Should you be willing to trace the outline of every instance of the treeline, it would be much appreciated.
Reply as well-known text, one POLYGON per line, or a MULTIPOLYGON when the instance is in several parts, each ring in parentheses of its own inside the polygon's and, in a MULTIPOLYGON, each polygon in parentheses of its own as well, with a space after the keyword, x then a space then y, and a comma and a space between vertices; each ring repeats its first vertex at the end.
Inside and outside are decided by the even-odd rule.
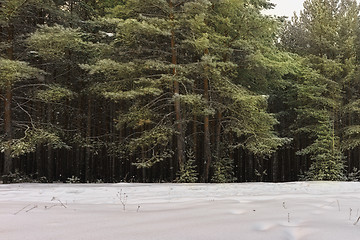
POLYGON ((1 91, 0 170, 6 179, 23 174, 42 181, 116 182, 121 181, 164 182, 223 182, 321 180, 357 180, 360 166, 360 42, 359 7, 355 0, 304 0, 304 10, 290 19, 261 14, 264 9, 273 8, 272 4, 265 0, 47 0, 0 0, 0 87, 1 91))

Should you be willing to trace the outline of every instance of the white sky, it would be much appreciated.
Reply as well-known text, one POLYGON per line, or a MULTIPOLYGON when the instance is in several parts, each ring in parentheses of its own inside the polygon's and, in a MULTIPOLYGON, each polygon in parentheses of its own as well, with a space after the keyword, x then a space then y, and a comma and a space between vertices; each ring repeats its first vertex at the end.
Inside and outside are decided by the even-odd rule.
POLYGON ((294 11, 298 14, 303 7, 303 4, 304 0, 271 0, 269 1, 277 5, 276 6, 273 10, 269 11, 266 11, 266 14, 268 14, 280 16, 286 16, 290 17, 293 15, 294 11))
MULTIPOLYGON (((304 0, 271 0, 269 1, 277 5, 276 6, 275 9, 269 11, 265 11, 266 14, 281 16, 288 16, 290 19, 292 15, 293 16, 294 11, 298 14, 303 8, 303 4, 304 0)), ((360 2, 360 0, 357 1, 360 2)))

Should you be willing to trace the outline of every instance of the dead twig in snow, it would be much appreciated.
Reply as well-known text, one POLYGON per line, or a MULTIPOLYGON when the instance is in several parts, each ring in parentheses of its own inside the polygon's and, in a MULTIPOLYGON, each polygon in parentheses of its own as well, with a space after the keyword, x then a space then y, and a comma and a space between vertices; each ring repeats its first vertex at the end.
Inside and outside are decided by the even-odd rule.
POLYGON ((28 205, 24 207, 15 213, 13 214, 16 215, 31 205, 32 204, 28 204, 28 205))
POLYGON ((59 200, 58 200, 63 207, 66 208, 68 208, 59 200))
POLYGON ((117 197, 118 197, 123 207, 123 211, 127 210, 126 209, 126 205, 128 196, 127 197, 126 193, 122 193, 122 189, 121 188, 120 192, 117 193, 117 197))
POLYGON ((52 204, 54 205, 48 206, 43 207, 47 210, 59 205, 55 204, 52 204))
POLYGON ((61 200, 54 197, 50 200, 52 201, 57 200, 61 205, 62 206, 65 208, 67 208, 61 201, 61 200))
POLYGON ((349 213, 349 220, 351 220, 352 210, 352 208, 350 208, 349 213))
POLYGON ((360 220, 360 217, 358 217, 357 221, 352 225, 356 225, 360 220))
POLYGON ((27 212, 28 212, 38 207, 39 206, 35 205, 34 206, 26 211, 27 212))

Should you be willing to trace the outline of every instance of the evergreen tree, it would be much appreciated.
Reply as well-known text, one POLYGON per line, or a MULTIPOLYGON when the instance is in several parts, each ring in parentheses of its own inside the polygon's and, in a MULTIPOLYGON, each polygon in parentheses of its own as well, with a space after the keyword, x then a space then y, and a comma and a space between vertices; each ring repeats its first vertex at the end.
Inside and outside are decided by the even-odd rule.
POLYGON ((23 36, 35 30, 36 24, 45 22, 45 12, 44 7, 47 2, 39 0, 23 1, 14 0, 16 1, 5 1, 1 2, 0 17, 1 41, 5 45, 1 50, 1 89, 3 93, 2 98, 4 105, 3 125, 4 129, 2 139, 2 150, 4 153, 4 175, 13 170, 12 165, 12 158, 35 150, 37 143, 42 142, 59 145, 63 144, 57 135, 46 130, 35 120, 31 110, 25 104, 34 100, 33 93, 34 88, 40 85, 44 77, 44 72, 39 69, 32 66, 26 62, 30 56, 24 53, 23 36))
POLYGON ((264 0, 145 0, 104 1, 86 0, 14 0, 0 2, 0 78, 1 100, 4 104, 1 138, 1 171, 6 174, 15 169, 53 180, 64 180, 74 175, 83 182, 97 181, 149 181, 212 182, 297 180, 299 172, 306 172, 305 178, 315 180, 345 180, 345 167, 348 171, 359 166, 359 67, 359 24, 357 3, 353 0, 306 0, 302 13, 283 25, 284 19, 261 15, 261 11, 273 5, 264 0))
POLYGON ((181 183, 194 183, 198 181, 198 174, 196 168, 196 161, 195 156, 192 150, 188 150, 190 151, 187 154, 187 160, 178 172, 178 177, 176 180, 176 182, 181 183))
MULTIPOLYGON (((300 18, 294 17, 291 23, 287 23, 282 39, 282 43, 285 48, 301 55, 305 58, 302 64, 310 70, 301 69, 298 76, 301 80, 296 82, 297 90, 297 107, 296 133, 301 133, 307 140, 307 146, 300 150, 299 154, 308 154, 313 161, 308 174, 312 179, 335 180, 343 179, 345 164, 343 160, 345 154, 339 140, 344 137, 351 139, 349 131, 343 134, 343 127, 348 124, 354 124, 347 120, 342 110, 349 100, 349 89, 348 81, 352 81, 356 57, 355 42, 357 38, 358 10, 357 3, 351 0, 335 1, 312 0, 304 2, 304 9, 300 14, 300 18), (297 34, 301 38, 294 38, 297 34)), ((347 126, 348 131, 353 127, 347 126)))
MULTIPOLYGON (((212 1, 167 2, 149 1, 144 5, 143 1, 128 1, 126 6, 113 9, 112 15, 123 18, 119 24, 119 31, 115 46, 120 54, 111 60, 101 60, 95 65, 87 67, 93 75, 100 74, 108 80, 99 86, 104 96, 117 101, 122 101, 129 107, 118 119, 119 127, 125 124, 136 132, 128 145, 128 150, 133 153, 140 152, 136 166, 149 167, 163 158, 161 152, 168 154, 172 135, 176 135, 176 155, 179 169, 184 162, 181 158, 185 141, 184 121, 200 117, 204 118, 203 127, 203 154, 199 155, 204 161, 198 166, 203 168, 201 181, 208 181, 212 159, 216 152, 211 150, 211 135, 217 134, 221 142, 221 132, 237 135, 239 140, 243 137, 244 143, 231 143, 236 146, 242 146, 255 154, 269 155, 285 140, 275 136, 272 126, 278 122, 266 110, 266 97, 257 95, 237 83, 236 75, 242 73, 237 69, 239 59, 231 57, 232 52, 243 51, 241 46, 245 43, 252 44, 256 38, 247 39, 241 34, 253 30, 252 26, 265 20, 268 24, 261 24, 263 30, 274 24, 270 18, 261 17, 259 10, 267 4, 263 2, 252 5, 248 10, 246 3, 230 1, 222 2, 212 1), (110 62, 112 66, 111 70, 123 69, 113 81, 109 81, 115 74, 107 75, 110 69, 104 71, 110 62), (216 112, 218 117, 217 130, 211 129, 210 124, 216 112), (180 109, 191 109, 190 116, 180 109), (174 106, 169 114, 169 105, 172 101, 174 106), (248 22, 249 26, 244 27, 243 18, 248 22), (133 102, 132 106, 126 103, 129 99, 133 102), (228 14, 225 9, 235 9, 228 14), (149 11, 157 13, 156 17, 149 11), (233 23, 227 20, 233 18, 233 23)), ((261 57, 261 49, 250 50, 248 55, 261 57)), ((253 33, 265 35, 260 29, 253 33)), ((274 36, 269 30, 269 39, 274 36)), ((197 146, 196 139, 192 146, 197 146)), ((196 131, 192 135, 199 135, 196 131)))

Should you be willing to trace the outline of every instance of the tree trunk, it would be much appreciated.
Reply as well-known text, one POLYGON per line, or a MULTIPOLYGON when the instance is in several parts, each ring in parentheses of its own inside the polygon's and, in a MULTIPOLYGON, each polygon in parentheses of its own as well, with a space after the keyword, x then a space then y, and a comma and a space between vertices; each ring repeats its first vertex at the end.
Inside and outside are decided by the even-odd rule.
POLYGON ((220 160, 221 156, 221 126, 222 114, 220 110, 218 110, 216 116, 217 120, 216 125, 216 138, 215 142, 216 148, 216 154, 217 160, 220 160))
POLYGON ((278 175, 279 171, 278 160, 278 151, 273 154, 272 171, 272 181, 274 182, 278 182, 278 175))
POLYGON ((5 108, 4 123, 5 128, 6 140, 8 143, 6 150, 5 148, 4 157, 4 175, 8 174, 12 171, 12 167, 13 163, 12 162, 11 151, 12 131, 12 114, 11 110, 12 94, 12 88, 10 83, 8 83, 6 87, 6 94, 5 103, 4 110, 5 108))
POLYGON ((91 181, 92 180, 90 162, 90 157, 91 159, 90 153, 90 149, 89 145, 91 144, 90 140, 91 136, 91 122, 92 124, 91 117, 92 113, 91 111, 92 103, 90 95, 88 98, 88 110, 87 115, 86 134, 86 145, 87 143, 85 154, 85 182, 91 181))
MULTIPOLYGON (((209 180, 209 173, 211 162, 211 156, 210 137, 209 116, 210 115, 205 115, 204 118, 204 165, 203 182, 208 182, 209 180)), ((209 104, 209 81, 207 75, 208 70, 208 66, 205 66, 205 75, 203 85, 204 83, 204 99, 206 103, 207 107, 209 104)), ((209 53, 208 49, 205 50, 205 55, 208 55, 209 53)))
POLYGON ((185 156, 184 155, 184 135, 182 123, 181 112, 180 100, 179 95, 180 93, 179 82, 175 80, 176 74, 177 74, 175 65, 177 64, 177 59, 175 41, 175 31, 174 27, 175 27, 173 22, 174 20, 174 8, 172 0, 169 0, 168 2, 170 10, 170 20, 172 25, 171 32, 171 51, 172 59, 171 61, 174 67, 173 68, 172 73, 174 77, 173 83, 174 85, 174 91, 175 99, 174 103, 176 126, 177 133, 176 136, 176 148, 177 146, 176 152, 178 165, 179 169, 181 169, 184 163, 185 156))
POLYGON ((37 144, 36 150, 34 156, 35 154, 36 164, 36 169, 38 176, 38 177, 42 177, 44 176, 43 169, 43 163, 42 159, 41 150, 42 146, 39 144, 37 144))
MULTIPOLYGON (((54 163, 52 147, 49 145, 47 148, 47 164, 48 162, 47 171, 48 179, 51 183, 54 179, 54 163)), ((47 113, 47 120, 49 125, 51 125, 52 119, 52 108, 51 104, 48 104, 47 113)))
MULTIPOLYGON (((146 172, 147 172, 145 167, 143 167, 141 169, 142 177, 142 181, 144 184, 147 180, 147 177, 146 172)), ((141 150, 141 156, 143 163, 145 160, 146 155, 145 153, 145 149, 142 145, 141 150)))
MULTIPOLYGON (((5 90, 4 109, 4 127, 6 138, 5 138, 8 143, 8 145, 4 153, 4 175, 8 174, 12 171, 12 167, 13 163, 12 162, 11 151, 10 146, 11 148, 12 134, 12 112, 11 108, 12 98, 12 83, 7 81, 5 90)), ((7 55, 8 59, 13 60, 14 58, 14 51, 13 47, 14 35, 14 28, 11 24, 7 30, 9 47, 7 50, 7 55)))
MULTIPOLYGON (((198 153, 201 151, 198 151, 198 143, 197 145, 198 138, 197 140, 198 133, 198 129, 197 116, 195 115, 193 115, 192 130, 192 137, 193 145, 192 147, 194 156, 196 161, 198 160, 198 153)), ((193 84, 193 89, 192 90, 193 94, 196 94, 196 83, 195 80, 193 84)), ((196 162, 196 164, 199 169, 200 169, 199 163, 197 162, 196 162)))

